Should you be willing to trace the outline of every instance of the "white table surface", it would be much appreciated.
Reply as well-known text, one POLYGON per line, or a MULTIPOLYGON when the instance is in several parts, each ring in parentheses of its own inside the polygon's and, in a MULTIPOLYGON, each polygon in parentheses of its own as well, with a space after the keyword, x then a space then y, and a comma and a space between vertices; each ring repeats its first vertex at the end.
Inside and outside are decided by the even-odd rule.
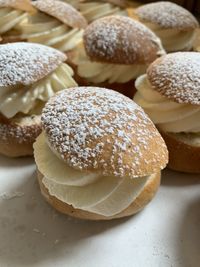
POLYGON ((45 202, 40 194, 36 179, 35 166, 32 158, 20 159, 10 159, 0 156, 0 267, 18 267, 29 266, 52 267, 56 266, 61 267, 156 267, 200 267, 200 175, 188 175, 167 171, 163 173, 162 185, 156 197, 144 210, 137 215, 129 218, 105 222, 91 222, 74 219, 58 214, 45 202))

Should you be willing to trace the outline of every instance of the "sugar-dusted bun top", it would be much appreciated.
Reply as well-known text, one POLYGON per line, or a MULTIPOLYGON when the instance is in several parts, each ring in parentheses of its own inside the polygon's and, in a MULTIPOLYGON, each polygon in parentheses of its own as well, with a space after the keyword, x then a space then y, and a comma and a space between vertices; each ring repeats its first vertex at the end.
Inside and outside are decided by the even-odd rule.
POLYGON ((184 30, 193 29, 198 27, 198 23, 195 17, 188 11, 182 7, 174 3, 170 2, 160 1, 161 2, 149 3, 151 4, 146 4, 137 8, 136 12, 140 19, 144 20, 145 21, 157 24, 161 27, 164 28, 175 28, 184 30))
POLYGON ((57 68, 62 62, 66 60, 66 56, 61 52, 53 48, 38 44, 28 43, 15 43, 0 45, 0 88, 1 86, 24 85, 30 85, 36 82, 46 76, 57 68))
POLYGON ((155 60, 160 54, 164 52, 160 44, 160 41, 152 31, 142 24, 130 18, 122 16, 108 16, 95 21, 88 26, 85 31, 84 36, 84 43, 86 51, 91 60, 102 62, 115 63, 120 64, 149 63, 155 60))
POLYGON ((0 8, 5 7, 10 7, 25 11, 31 12, 35 10, 31 4, 31 0, 0 0, 0 8))
POLYGON ((34 6, 39 10, 47 14, 56 18, 65 24, 72 27, 73 28, 84 28, 87 26, 87 22, 80 12, 78 12, 75 8, 68 4, 64 2, 57 0, 38 0, 33 2, 32 1, 33 7, 34 6))
POLYGON ((57 154, 72 167, 81 170, 93 170, 102 171, 103 175, 126 176, 143 176, 155 173, 166 165, 167 159, 167 150, 163 140, 153 124, 141 108, 130 99, 114 91, 102 88, 85 87, 67 89, 54 96, 46 105, 43 111, 42 118, 42 124, 48 142, 51 148, 57 154))
POLYGON ((175 53, 168 54, 158 59, 150 65, 147 71, 147 75, 150 82, 154 89, 159 92, 166 97, 171 99, 176 102, 181 103, 187 103, 196 105, 200 105, 200 53, 196 52, 179 52, 175 53))

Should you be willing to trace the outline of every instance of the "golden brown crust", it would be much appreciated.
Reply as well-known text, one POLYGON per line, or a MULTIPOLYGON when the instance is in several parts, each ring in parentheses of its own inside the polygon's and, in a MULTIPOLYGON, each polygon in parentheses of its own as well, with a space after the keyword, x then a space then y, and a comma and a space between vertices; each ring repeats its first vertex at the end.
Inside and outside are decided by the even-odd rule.
POLYGON ((41 127, 40 116, 25 116, 21 115, 12 119, 5 119, 4 117, 0 116, 0 153, 7 156, 12 157, 17 157, 24 156, 33 155, 33 144, 38 135, 41 133, 41 127))
POLYGON ((64 214, 74 217, 82 219, 91 220, 108 220, 120 218, 133 215, 143 209, 152 199, 156 193, 159 187, 161 175, 159 171, 152 179, 150 178, 149 180, 142 191, 139 195, 130 206, 118 214, 113 216, 108 217, 101 215, 74 208, 70 205, 61 201, 55 197, 50 195, 47 188, 46 188, 42 182, 42 178, 43 178, 42 174, 38 171, 38 179, 40 187, 41 192, 44 197, 49 204, 58 211, 64 214))
POLYGON ((33 6, 37 8, 39 10, 47 14, 56 18, 65 24, 72 27, 73 28, 78 28, 83 29, 87 26, 87 22, 80 12, 79 12, 74 8, 70 5, 64 2, 57 0, 51 1, 53 0, 39 0, 32 2, 33 6))
POLYGON ((85 31, 83 36, 85 49, 87 54, 92 61, 112 63, 121 64, 146 64, 150 63, 156 59, 160 55, 165 53, 161 45, 159 38, 150 30, 145 26, 139 22, 130 18, 122 16, 108 16, 95 21, 88 26, 85 31))
POLYGON ((177 52, 175 53, 171 53, 163 56, 154 61, 147 69, 147 76, 153 88, 164 96, 173 101, 179 103, 191 104, 196 105, 200 105, 200 53, 196 52, 177 52))
POLYGON ((30 0, 0 0, 0 8, 3 7, 10 7, 24 11, 33 12, 35 12, 36 11, 34 7, 32 5, 30 0))
POLYGON ((189 173, 200 173, 200 146, 195 146, 191 144, 184 142, 178 138, 176 134, 163 132, 164 131, 160 131, 160 132, 166 143, 169 153, 169 159, 168 168, 178 171, 189 173))

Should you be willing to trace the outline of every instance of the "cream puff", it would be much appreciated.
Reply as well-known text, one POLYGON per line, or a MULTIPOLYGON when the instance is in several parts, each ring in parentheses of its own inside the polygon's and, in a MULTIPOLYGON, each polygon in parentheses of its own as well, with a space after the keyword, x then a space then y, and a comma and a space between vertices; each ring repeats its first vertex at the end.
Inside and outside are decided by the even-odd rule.
POLYGON ((161 55, 165 53, 163 49, 159 38, 145 26, 138 22, 130 18, 121 16, 108 16, 95 21, 86 28, 83 37, 83 41, 79 46, 72 60, 76 69, 76 77, 80 85, 92 85, 114 89, 128 96, 133 97, 134 93, 134 80, 139 76, 145 72, 148 65, 161 55))
POLYGON ((167 164, 168 154, 165 143, 151 121, 141 108, 130 99, 114 91, 103 88, 85 87, 76 87, 60 92, 50 99, 43 110, 41 119, 43 131, 34 144, 34 155, 38 171, 38 178, 42 194, 53 207, 62 213, 85 219, 98 220, 107 220, 131 215, 142 209, 154 196, 159 186, 161 171, 167 164))
POLYGON ((67 64, 63 63, 66 59, 66 55, 55 49, 38 44, 24 43, 15 43, 0 45, 0 78, 0 153, 7 156, 13 157, 31 155, 33 152, 32 145, 36 138, 41 133, 41 124, 40 117, 41 111, 46 101, 58 91, 76 85, 76 82, 72 79, 73 71, 67 64))
POLYGON ((160 38, 164 47, 167 52, 184 51, 192 50, 196 34, 196 30, 199 26, 197 19, 188 11, 182 7, 174 3, 166 1, 160 1, 162 2, 157 2, 143 5, 134 10, 140 22, 144 23, 148 27, 160 38))
POLYGON ((87 1, 82 1, 78 4, 78 8, 82 14, 87 20, 89 23, 97 19, 107 16, 114 15, 131 16, 132 12, 131 13, 132 9, 130 8, 137 6, 138 4, 131 1, 122 0, 118 0, 98 1, 89 1, 85 0, 87 1))
POLYGON ((39 11, 28 18, 26 21, 20 24, 19 29, 22 33, 22 37, 29 42, 38 43, 53 47, 63 52, 69 51, 75 48, 80 41, 82 37, 83 31, 87 24, 86 19, 74 8, 70 5, 61 1, 57 0, 38 0, 31 3, 39 11))
POLYGON ((140 105, 150 117, 157 127, 165 140, 169 151, 169 168, 183 172, 200 173, 200 89, 200 54, 196 52, 176 52, 164 56, 152 63, 147 70, 147 74, 141 76, 137 79, 135 85, 137 90, 134 101, 140 105))
POLYGON ((3 43, 20 41, 22 40, 21 35, 21 33, 17 30, 17 26, 23 21, 26 20, 27 17, 30 12, 34 12, 34 8, 32 6, 30 1, 28 0, 0 0, 0 34, 2 38, 1 42, 3 43))

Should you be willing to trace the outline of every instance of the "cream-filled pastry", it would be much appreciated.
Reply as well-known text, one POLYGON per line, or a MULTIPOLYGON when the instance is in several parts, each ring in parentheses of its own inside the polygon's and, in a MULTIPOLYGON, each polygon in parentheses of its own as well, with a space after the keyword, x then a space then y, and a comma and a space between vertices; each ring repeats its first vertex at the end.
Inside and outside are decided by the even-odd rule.
POLYGON ((151 121, 141 108, 130 99, 114 91, 103 88, 89 87, 77 87, 61 91, 49 100, 42 112, 42 123, 43 131, 34 144, 34 155, 38 171, 38 178, 42 193, 48 202, 60 212, 80 218, 98 220, 105 220, 132 215, 142 209, 153 197, 159 186, 161 170, 167 165, 168 153, 164 142, 160 135, 151 121))
POLYGON ((188 172, 200 173, 200 89, 200 54, 196 52, 176 52, 162 57, 151 64, 147 70, 147 74, 141 76, 137 79, 135 84, 137 92, 134 98, 135 102, 142 107, 159 129, 165 140, 169 150, 169 167, 176 170, 188 172))
POLYGON ((0 34, 2 38, 1 42, 5 43, 10 42, 18 41, 22 40, 20 31, 18 31, 17 26, 28 17, 29 13, 33 13, 35 11, 31 4, 32 3, 28 0, 0 0, 0 34))
POLYGON ((36 43, 40 43, 45 45, 50 46, 62 51, 62 52, 66 52, 73 49, 78 45, 82 38, 83 32, 87 24, 86 19, 74 8, 70 5, 61 1, 57 0, 53 1, 49 0, 38 0, 31 3, 38 11, 38 12, 29 17, 19 25, 19 29, 22 33, 22 37, 30 42, 36 43))
POLYGON ((79 9, 80 11, 87 20, 89 22, 91 22, 95 20, 106 16, 115 15, 129 16, 129 8, 132 7, 133 7, 133 3, 131 1, 121 0, 122 1, 116 0, 112 0, 108 1, 81 1, 79 4, 79 9))
POLYGON ((80 0, 78 1, 74 0, 70 1, 66 0, 61 0, 68 3, 72 5, 80 11, 82 15, 86 18, 89 23, 95 20, 106 16, 115 15, 130 16, 131 18, 133 14, 134 16, 133 8, 135 8, 140 5, 140 3, 136 1, 118 0, 103 0, 99 1, 87 0, 80 0))
POLYGON ((160 38, 164 47, 166 51, 170 52, 181 51, 185 51, 192 50, 194 41, 196 36, 196 31, 199 26, 199 24, 195 17, 188 11, 182 7, 174 3, 166 1, 160 1, 162 2, 157 2, 143 5, 135 9, 135 12, 140 22, 144 23, 148 27, 160 38))
POLYGON ((72 61, 76 67, 77 78, 80 84, 85 85, 91 84, 110 88, 121 92, 128 96, 133 97, 134 93, 134 80, 139 76, 145 72, 148 65, 161 55, 165 53, 158 37, 145 26, 138 22, 127 17, 119 16, 109 16, 95 21, 88 26, 84 32, 83 41, 76 53, 72 61))
POLYGON ((45 103, 57 92, 63 89, 76 85, 76 82, 72 79, 73 71, 67 64, 63 63, 66 59, 66 55, 55 49, 38 44, 27 43, 19 42, 20 43, 5 44, 0 46, 0 132, 0 153, 12 157, 29 155, 33 154, 32 145, 36 138, 41 133, 41 128, 40 115, 45 103))

